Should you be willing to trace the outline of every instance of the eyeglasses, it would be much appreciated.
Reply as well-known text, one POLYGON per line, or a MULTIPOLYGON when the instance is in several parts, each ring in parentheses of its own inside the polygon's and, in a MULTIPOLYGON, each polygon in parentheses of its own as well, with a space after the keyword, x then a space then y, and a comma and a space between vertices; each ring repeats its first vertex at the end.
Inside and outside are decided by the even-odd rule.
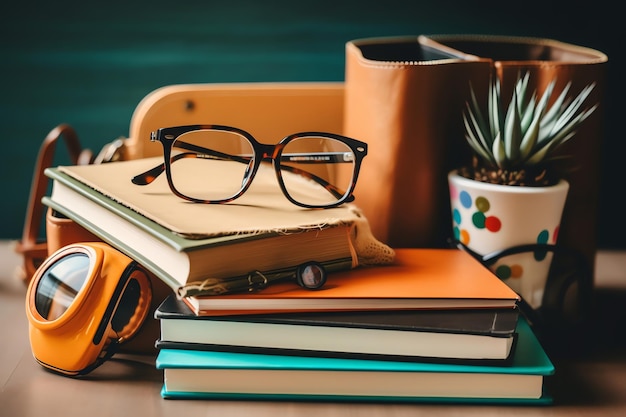
POLYGON ((331 208, 354 200, 352 193, 356 184, 362 160, 367 155, 367 143, 336 134, 320 132, 305 132, 289 135, 275 145, 259 143, 250 133, 237 128, 219 125, 190 125, 164 128, 151 133, 151 142, 158 141, 162 143, 165 162, 132 178, 133 184, 147 185, 165 171, 170 189, 176 195, 186 200, 199 203, 218 204, 230 202, 238 198, 247 191, 258 172, 264 170, 262 162, 271 162, 279 185, 285 197, 295 205, 308 208, 331 208))

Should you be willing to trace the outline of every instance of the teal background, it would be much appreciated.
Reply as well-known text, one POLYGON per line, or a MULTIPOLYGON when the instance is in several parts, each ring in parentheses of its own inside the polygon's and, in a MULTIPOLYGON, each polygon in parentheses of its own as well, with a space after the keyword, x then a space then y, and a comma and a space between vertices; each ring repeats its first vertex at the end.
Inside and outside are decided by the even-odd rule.
MULTIPOLYGON (((621 183, 625 136, 617 131, 617 111, 625 109, 616 99, 624 93, 624 81, 617 75, 624 59, 619 54, 624 37, 623 24, 607 0, 590 2, 533 0, 522 2, 450 0, 432 1, 367 0, 355 1, 198 1, 124 1, 90 2, 84 1, 34 1, 2 6, 2 23, 0 27, 0 95, 0 125, 1 131, 0 190, 3 197, 0 206, 0 239, 18 239, 21 235, 37 150, 47 133, 59 123, 69 123, 76 129, 83 145, 97 152, 102 145, 118 137, 127 135, 133 110, 142 98, 152 91, 165 85, 189 83, 288 81, 340 81, 344 79, 344 44, 353 39, 382 36, 448 33, 494 34, 547 37, 600 50, 609 56, 605 117, 606 121, 598 237, 600 248, 625 247, 626 217, 616 200, 625 189, 621 183)), ((58 163, 64 163, 64 153, 60 152, 58 163)))

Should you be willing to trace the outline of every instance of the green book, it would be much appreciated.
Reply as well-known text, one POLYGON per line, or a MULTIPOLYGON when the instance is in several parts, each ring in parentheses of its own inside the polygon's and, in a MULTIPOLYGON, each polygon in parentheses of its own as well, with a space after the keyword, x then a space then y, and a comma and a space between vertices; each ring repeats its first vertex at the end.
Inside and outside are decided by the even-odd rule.
POLYGON ((164 382, 161 393, 164 398, 211 399, 235 399, 333 401, 453 402, 550 404, 552 398, 544 391, 544 379, 555 372, 555 368, 527 322, 521 318, 517 325, 518 340, 511 366, 495 366, 406 362, 256 354, 193 350, 161 349, 157 357, 156 368, 164 371, 164 382))
POLYGON ((42 202, 57 213, 69 218, 137 261, 175 290, 192 282, 198 282, 208 278, 225 278, 246 275, 253 271, 267 272, 295 267, 305 262, 316 261, 325 265, 330 272, 353 268, 357 262, 354 249, 355 221, 360 218, 356 208, 349 205, 327 210, 309 210, 299 208, 285 199, 273 178, 266 173, 259 178, 260 185, 271 182, 259 192, 250 189, 250 197, 241 204, 215 205, 190 203, 172 194, 166 183, 151 184, 150 188, 140 187, 131 183, 132 176, 163 159, 148 158, 137 160, 79 166, 64 166, 46 169, 45 174, 52 179, 52 191, 42 202))

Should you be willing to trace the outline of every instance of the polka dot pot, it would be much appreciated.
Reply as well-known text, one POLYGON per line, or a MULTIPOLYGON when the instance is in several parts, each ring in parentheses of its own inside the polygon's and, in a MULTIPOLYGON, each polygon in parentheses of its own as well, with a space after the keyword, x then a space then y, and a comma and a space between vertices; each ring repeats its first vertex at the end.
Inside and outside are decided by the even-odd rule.
MULTIPOLYGON (((472 250, 483 255, 525 244, 556 244, 563 210, 570 185, 565 180, 551 187, 526 187, 489 184, 468 179, 451 172, 448 176, 452 216, 452 227, 454 237, 472 250)), ((544 251, 532 251, 503 257, 491 267, 494 273, 520 295, 533 308, 540 308, 552 256, 544 251)))

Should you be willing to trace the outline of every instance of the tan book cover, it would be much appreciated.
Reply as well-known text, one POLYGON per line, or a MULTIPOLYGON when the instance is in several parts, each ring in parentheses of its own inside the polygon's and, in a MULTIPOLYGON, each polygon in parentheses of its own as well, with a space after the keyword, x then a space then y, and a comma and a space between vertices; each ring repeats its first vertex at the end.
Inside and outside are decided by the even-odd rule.
POLYGON ((68 175, 174 232, 187 237, 209 237, 245 233, 287 232, 312 228, 320 228, 353 222, 359 218, 359 213, 352 204, 330 209, 308 209, 295 206, 283 196, 271 167, 262 165, 249 189, 242 197, 228 204, 202 204, 192 203, 176 196, 171 192, 164 174, 147 186, 139 186, 131 183, 131 178, 138 174, 163 162, 162 156, 135 160, 93 165, 59 166, 59 171, 68 175))

